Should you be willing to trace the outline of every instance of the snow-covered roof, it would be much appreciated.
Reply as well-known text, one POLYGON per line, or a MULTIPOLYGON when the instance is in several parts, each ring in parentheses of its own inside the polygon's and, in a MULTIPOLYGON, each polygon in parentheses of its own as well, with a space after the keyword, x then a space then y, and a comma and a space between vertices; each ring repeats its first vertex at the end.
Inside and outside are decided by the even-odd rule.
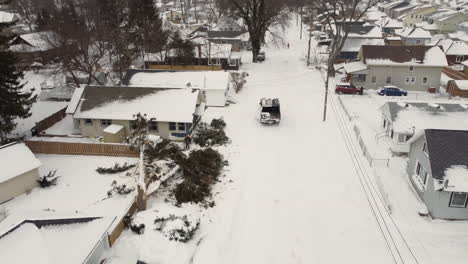
POLYGON ((177 88, 187 88, 189 83, 190 84, 189 88, 195 89, 210 90, 214 89, 217 90, 226 90, 229 82, 230 74, 229 72, 219 71, 204 71, 182 72, 161 72, 157 71, 151 72, 145 71, 147 72, 138 72, 131 77, 129 81, 129 86, 138 87, 154 87, 177 88))
POLYGON ((367 65, 405 66, 413 66, 436 67, 445 67, 448 65, 446 57, 443 51, 438 47, 416 46, 363 46, 363 52, 364 60, 367 65))
POLYGON ((21 44, 10 45, 10 50, 17 52, 27 52, 46 51, 54 48, 54 46, 59 46, 58 38, 57 34, 51 31, 45 31, 41 32, 28 33, 17 37, 22 39, 32 46, 21 44))
POLYGON ((179 122, 192 123, 194 111, 195 112, 199 94, 199 90, 185 89, 134 87, 123 86, 121 87, 97 86, 86 87, 81 100, 75 113, 73 118, 88 119, 132 120, 133 120, 136 113, 147 114, 149 119, 155 118, 159 121, 168 122, 179 122))
POLYGON ((93 220, 80 223, 76 222, 67 224, 62 223, 46 224, 40 221, 26 221, 21 223, 17 223, 15 228, 6 233, 0 234, 0 263, 23 263, 46 264, 55 264, 64 263, 77 264, 86 263, 90 253, 94 251, 96 245, 107 234, 107 231, 114 219, 112 218, 99 218, 93 220))
POLYGON ((0 147, 0 159, 2 162, 0 177, 0 183, 7 181, 13 178, 37 168, 41 166, 41 162, 37 159, 28 147, 23 143, 15 143, 1 146, 0 147))
POLYGON ((454 41, 445 51, 446 55, 468 55, 468 46, 465 42, 459 41, 454 41))
POLYGON ((374 39, 358 38, 350 38, 346 39, 342 49, 341 51, 344 52, 357 52, 361 49, 362 45, 385 45, 385 43, 384 39, 378 38, 374 39))
POLYGON ((103 132, 111 134, 116 134, 123 129, 125 128, 121 125, 116 124, 112 124, 108 126, 103 130, 103 132))
POLYGON ((454 80, 455 83, 460 90, 468 90, 468 80, 454 80))
POLYGON ((452 166, 446 169, 443 178, 446 182, 446 187, 445 185, 443 189, 444 191, 455 192, 468 192, 468 170, 467 166, 463 165, 452 165, 452 166))
POLYGON ((0 11, 0 23, 5 23, 7 24, 12 23, 18 20, 17 14, 3 11, 0 11))
MULTIPOLYGON (((200 38, 198 38, 197 43, 193 50, 196 58, 230 58, 232 51, 232 44, 217 44, 211 43, 200 38)), ((160 53, 146 53, 144 57, 145 61, 160 61, 167 56, 168 57, 176 57, 176 49, 172 49, 168 51, 169 52, 164 51, 160 53)))
POLYGON ((342 66, 347 73, 352 73, 362 71, 367 69, 367 66, 360 61, 355 61, 357 62, 354 62, 342 64, 342 66))
POLYGON ((348 33, 348 38, 382 38, 382 32, 379 26, 370 26, 352 25, 351 28, 349 35, 348 33))
POLYGON ((432 37, 429 31, 423 29, 418 27, 407 27, 400 30, 395 32, 395 33, 403 38, 410 39, 431 39, 432 37))
POLYGON ((384 19, 382 24, 382 28, 386 28, 397 29, 403 28, 403 23, 395 19, 387 18, 385 19, 384 19))
POLYGON ((79 88, 75 88, 74 92, 70 101, 68 105, 66 110, 66 114, 71 114, 75 113, 83 93, 84 89, 83 87, 77 87, 79 88))

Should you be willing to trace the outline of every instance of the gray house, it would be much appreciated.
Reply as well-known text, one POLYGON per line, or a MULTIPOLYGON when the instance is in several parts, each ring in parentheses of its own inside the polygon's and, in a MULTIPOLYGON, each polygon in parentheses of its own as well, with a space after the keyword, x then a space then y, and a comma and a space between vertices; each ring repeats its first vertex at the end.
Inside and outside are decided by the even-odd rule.
POLYGON ((0 158, 2 165, 0 173, 0 204, 12 199, 29 191, 38 186, 39 174, 38 168, 41 166, 41 162, 37 159, 28 147, 22 143, 12 143, 4 146, 0 146, 0 158))
POLYGON ((380 141, 385 140, 388 144, 392 152, 397 155, 407 154, 410 150, 410 141, 415 134, 426 129, 447 129, 468 130, 468 105, 457 104, 412 102, 387 102, 380 108, 382 116, 381 123, 381 132, 375 136, 380 141))
POLYGON ((396 86, 411 91, 428 91, 429 89, 438 91, 440 87, 441 72, 443 67, 447 66, 447 61, 444 52, 438 47, 416 46, 373 46, 363 45, 358 55, 362 64, 366 65, 366 69, 355 72, 348 72, 351 83, 358 87, 363 87, 367 89, 376 89, 384 86, 391 85, 396 86))
POLYGON ((408 164, 406 170, 408 175, 418 194, 426 205, 431 216, 435 218, 458 220, 464 220, 468 219, 468 211, 467 207, 468 193, 468 131, 454 130, 443 130, 427 129, 418 134, 411 140, 411 144, 408 164))

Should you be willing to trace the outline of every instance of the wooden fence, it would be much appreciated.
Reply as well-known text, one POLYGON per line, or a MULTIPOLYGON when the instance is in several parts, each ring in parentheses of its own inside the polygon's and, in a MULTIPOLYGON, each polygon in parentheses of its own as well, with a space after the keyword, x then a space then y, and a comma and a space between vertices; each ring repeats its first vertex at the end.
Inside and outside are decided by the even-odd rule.
POLYGON ((133 202, 126 214, 121 218, 116 226, 109 235, 108 240, 109 238, 109 245, 112 247, 123 232, 126 228, 126 226, 124 222, 124 217, 127 215, 133 215, 136 213, 137 209, 136 202, 133 202))
POLYGON ((221 71, 223 70, 221 65, 211 65, 213 66, 205 65, 163 65, 149 64, 147 69, 160 70, 167 70, 188 71, 221 71))
POLYGON ((66 115, 66 110, 67 108, 66 107, 48 117, 36 123, 35 128, 36 128, 38 133, 40 133, 46 130, 54 125, 58 122, 62 120, 66 115))
POLYGON ((33 153, 54 154, 77 155, 86 155, 109 156, 134 157, 138 157, 139 155, 138 151, 134 149, 131 149, 129 145, 115 144, 86 143, 75 143, 61 142, 39 141, 25 141, 25 144, 30 148, 33 153))

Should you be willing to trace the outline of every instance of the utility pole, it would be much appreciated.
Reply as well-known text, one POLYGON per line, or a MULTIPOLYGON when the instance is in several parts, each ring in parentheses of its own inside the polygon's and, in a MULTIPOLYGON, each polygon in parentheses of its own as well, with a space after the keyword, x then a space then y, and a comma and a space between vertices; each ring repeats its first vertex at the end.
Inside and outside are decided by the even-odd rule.
POLYGON ((303 12, 303 6, 301 6, 300 12, 299 16, 300 14, 300 24, 301 22, 300 27, 300 40, 302 40, 303 28, 302 14, 303 12))
POLYGON ((310 65, 310 60, 311 44, 312 32, 313 12, 311 12, 309 24, 309 33, 308 48, 307 63, 307 67, 311 66, 310 65))

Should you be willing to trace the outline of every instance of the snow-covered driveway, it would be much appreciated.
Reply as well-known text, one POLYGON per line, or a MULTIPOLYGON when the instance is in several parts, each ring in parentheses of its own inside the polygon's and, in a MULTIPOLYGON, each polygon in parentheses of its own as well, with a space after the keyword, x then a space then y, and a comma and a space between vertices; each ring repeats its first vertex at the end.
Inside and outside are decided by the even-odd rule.
POLYGON ((233 152, 231 156, 228 177, 235 181, 220 196, 215 207, 211 213, 213 222, 207 229, 193 259, 193 263, 206 264, 221 264, 351 263, 392 263, 392 259, 362 189, 331 109, 327 123, 322 123, 323 91, 323 82, 319 71, 306 69, 303 59, 307 46, 306 40, 299 41, 299 33, 290 28, 288 36, 291 49, 267 49, 267 61, 255 65, 248 63, 243 66, 250 74, 247 85, 239 96, 238 103, 225 109, 213 109, 209 111, 223 115, 228 125, 227 132, 233 142, 233 152), (260 97, 280 97, 282 108, 282 123, 278 126, 261 126, 257 119, 257 108, 260 97))

